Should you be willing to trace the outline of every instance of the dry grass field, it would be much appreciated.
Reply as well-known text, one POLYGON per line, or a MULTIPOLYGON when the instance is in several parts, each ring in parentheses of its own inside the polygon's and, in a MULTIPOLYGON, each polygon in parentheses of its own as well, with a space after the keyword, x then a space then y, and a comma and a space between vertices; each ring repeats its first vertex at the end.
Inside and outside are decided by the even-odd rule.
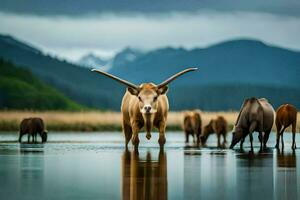
MULTIPOLYGON (((23 118, 32 117, 41 117, 45 122, 48 130, 57 131, 121 131, 121 114, 118 112, 101 112, 97 111, 81 112, 68 112, 52 111, 42 112, 20 111, 0 111, 0 131, 17 131, 19 128, 19 124, 23 118)), ((237 112, 201 112, 202 116, 203 125, 206 125, 210 119, 214 118, 220 115, 225 117, 228 120, 229 130, 231 130, 236 119, 238 114, 237 112)), ((170 112, 168 118, 168 130, 181 130, 184 112, 170 112)), ((297 132, 300 132, 300 113, 298 113, 297 132)))

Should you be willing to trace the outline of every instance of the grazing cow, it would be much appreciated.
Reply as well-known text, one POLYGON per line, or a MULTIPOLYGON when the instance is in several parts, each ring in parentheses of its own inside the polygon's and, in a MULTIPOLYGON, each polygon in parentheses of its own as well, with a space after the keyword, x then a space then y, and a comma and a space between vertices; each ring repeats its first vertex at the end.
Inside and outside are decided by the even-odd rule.
POLYGON ((30 136, 32 136, 32 142, 37 142, 37 134, 39 134, 42 139, 42 141, 43 143, 47 141, 47 132, 45 129, 43 121, 41 118, 26 118, 24 119, 23 119, 20 125, 19 140, 19 142, 21 142, 22 136, 26 134, 28 134, 28 144, 30 141, 30 136))
POLYGON ((210 134, 215 133, 217 134, 217 138, 218 140, 217 144, 219 148, 220 146, 221 148, 220 137, 223 136, 223 145, 224 147, 226 143, 227 127, 227 123, 226 119, 222 116, 218 116, 216 119, 212 119, 209 123, 209 124, 204 127, 204 130, 200 138, 201 138, 201 142, 204 146, 210 134))
POLYGON ((235 126, 230 147, 232 148, 241 140, 240 146, 241 150, 245 137, 249 134, 251 146, 251 152, 253 152, 253 138, 252 134, 254 131, 259 132, 259 139, 261 144, 260 147, 262 151, 263 142, 266 149, 266 144, 268 140, 274 121, 274 110, 270 103, 266 99, 262 98, 263 99, 258 99, 254 97, 246 99, 243 104, 240 110, 235 126), (264 136, 263 134, 264 131, 264 136))
POLYGON ((197 142, 199 145, 200 140, 199 138, 201 134, 202 122, 200 112, 195 110, 196 111, 192 111, 185 113, 184 118, 183 128, 185 133, 186 138, 185 142, 188 143, 189 141, 189 136, 190 134, 193 138, 193 142, 195 142, 195 135, 197 138, 197 142))
POLYGON ((284 148, 283 133, 288 126, 292 125, 292 135, 293 139, 292 144, 292 149, 296 149, 295 136, 296 131, 297 115, 297 108, 294 106, 290 104, 284 104, 279 107, 276 112, 276 118, 275 122, 277 130, 276 146, 274 147, 279 148, 279 137, 281 137, 282 146, 282 150, 284 148))
POLYGON ((127 149, 130 138, 133 145, 137 150, 139 143, 139 139, 138 134, 143 127, 146 132, 146 138, 149 139, 151 138, 151 131, 154 126, 159 130, 159 142, 161 149, 166 142, 165 135, 166 123, 169 106, 168 99, 166 95, 168 88, 168 84, 174 80, 178 77, 190 71, 194 71, 198 68, 189 68, 178 73, 169 78, 158 85, 151 83, 144 83, 138 86, 127 81, 119 78, 108 73, 95 69, 91 70, 104 75, 126 85, 128 87, 123 97, 121 106, 122 118, 122 123, 123 131, 125 135, 125 145, 127 149))

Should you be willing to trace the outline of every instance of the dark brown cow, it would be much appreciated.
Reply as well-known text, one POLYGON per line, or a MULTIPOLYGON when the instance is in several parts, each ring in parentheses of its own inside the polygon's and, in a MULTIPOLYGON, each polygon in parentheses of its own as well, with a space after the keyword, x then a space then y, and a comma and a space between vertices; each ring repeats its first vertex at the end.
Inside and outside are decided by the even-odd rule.
POLYGON ((201 134, 202 124, 201 116, 199 111, 192 111, 185 113, 184 117, 184 121, 183 128, 185 133, 186 139, 187 144, 189 141, 189 136, 190 134, 193 138, 193 142, 195 142, 195 135, 197 138, 197 143, 201 142, 200 141, 199 138, 201 134))
POLYGON ((292 134, 293 140, 292 145, 292 149, 296 149, 295 136, 296 131, 297 115, 297 108, 294 106, 290 104, 284 104, 279 107, 276 112, 276 118, 275 122, 277 130, 276 146, 274 147, 279 148, 279 137, 281 137, 282 147, 283 148, 284 148, 283 133, 285 129, 291 125, 292 125, 292 134))
POLYGON ((204 127, 204 129, 203 133, 200 138, 201 138, 201 142, 204 146, 210 134, 215 133, 216 133, 218 140, 217 144, 219 148, 220 147, 221 147, 220 137, 223 136, 223 145, 224 147, 226 142, 227 128, 227 123, 226 119, 222 116, 218 116, 216 119, 212 119, 209 123, 209 124, 204 127))
POLYGON ((234 129, 232 136, 232 141, 230 147, 231 149, 240 141, 240 148, 243 149, 243 144, 245 137, 249 134, 250 141, 251 147, 251 152, 253 152, 253 132, 255 131, 259 133, 259 139, 261 144, 260 147, 261 150, 265 149, 273 124, 274 120, 274 110, 272 106, 267 99, 263 98, 258 99, 255 97, 245 99, 239 113, 234 129))
POLYGON ((47 132, 45 129, 44 123, 42 119, 40 118, 27 118, 23 119, 20 125, 19 140, 19 142, 21 142, 22 136, 26 134, 28 134, 28 144, 30 141, 30 135, 32 138, 32 142, 37 142, 37 134, 39 134, 42 139, 42 141, 43 143, 47 141, 47 132))

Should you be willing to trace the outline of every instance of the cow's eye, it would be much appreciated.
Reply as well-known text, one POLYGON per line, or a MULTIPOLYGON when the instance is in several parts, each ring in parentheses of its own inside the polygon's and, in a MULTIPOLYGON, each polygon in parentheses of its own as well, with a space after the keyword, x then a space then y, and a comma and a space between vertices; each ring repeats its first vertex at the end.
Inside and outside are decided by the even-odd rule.
POLYGON ((139 95, 138 97, 139 101, 142 101, 141 97, 139 95))
POLYGON ((155 96, 153 100, 156 101, 158 98, 158 96, 155 96))

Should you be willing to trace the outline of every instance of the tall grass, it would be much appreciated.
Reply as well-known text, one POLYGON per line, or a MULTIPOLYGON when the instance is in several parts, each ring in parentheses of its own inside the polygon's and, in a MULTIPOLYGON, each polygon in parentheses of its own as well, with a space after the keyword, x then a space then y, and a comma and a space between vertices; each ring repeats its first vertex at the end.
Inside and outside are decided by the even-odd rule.
MULTIPOLYGON (((41 117, 44 121, 48 130, 53 131, 119 131, 122 129, 121 124, 121 113, 117 112, 104 112, 96 111, 74 112, 49 111, 45 112, 19 111, 0 111, 0 131, 18 131, 21 120, 28 117, 41 117)), ((230 131, 232 129, 238 114, 237 112, 202 112, 202 121, 205 126, 212 119, 220 115, 225 117, 228 122, 229 128, 230 131)), ((181 130, 182 126, 184 111, 182 112, 170 112, 168 116, 168 123, 167 130, 181 130)), ((297 132, 300 132, 300 113, 298 113, 297 132)))

